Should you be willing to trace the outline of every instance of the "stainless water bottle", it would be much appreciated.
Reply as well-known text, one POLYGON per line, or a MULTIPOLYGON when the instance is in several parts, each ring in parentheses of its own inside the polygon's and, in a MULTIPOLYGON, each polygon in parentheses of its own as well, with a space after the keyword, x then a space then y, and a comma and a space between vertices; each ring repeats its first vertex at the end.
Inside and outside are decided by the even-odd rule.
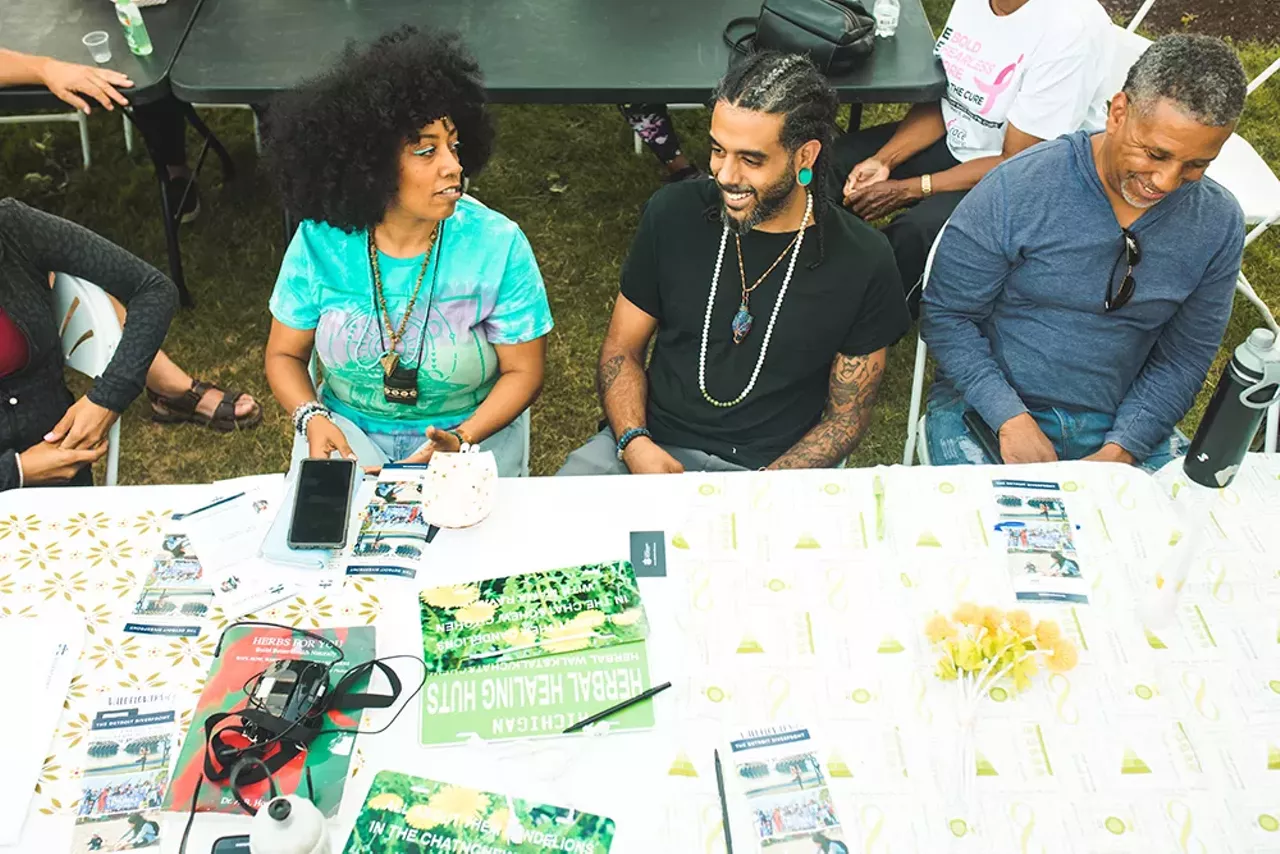
POLYGON ((1235 476, 1268 407, 1276 402, 1280 393, 1280 352, 1275 333, 1266 329, 1255 329, 1235 351, 1233 358, 1224 369, 1216 389, 1184 460, 1184 471, 1192 481, 1211 488, 1226 487, 1235 476))

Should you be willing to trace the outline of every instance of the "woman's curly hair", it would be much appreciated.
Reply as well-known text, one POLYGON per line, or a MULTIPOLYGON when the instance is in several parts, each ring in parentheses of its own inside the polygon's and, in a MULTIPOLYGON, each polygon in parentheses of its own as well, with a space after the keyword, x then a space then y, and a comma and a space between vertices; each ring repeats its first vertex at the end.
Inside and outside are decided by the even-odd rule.
POLYGON ((404 145, 416 143, 420 129, 447 115, 456 126, 460 143, 459 158, 467 175, 476 175, 491 155, 494 134, 478 65, 456 35, 404 26, 359 49, 350 42, 334 67, 273 100, 266 114, 267 158, 287 210, 299 218, 322 221, 350 233, 374 227, 399 193, 399 158, 404 145))

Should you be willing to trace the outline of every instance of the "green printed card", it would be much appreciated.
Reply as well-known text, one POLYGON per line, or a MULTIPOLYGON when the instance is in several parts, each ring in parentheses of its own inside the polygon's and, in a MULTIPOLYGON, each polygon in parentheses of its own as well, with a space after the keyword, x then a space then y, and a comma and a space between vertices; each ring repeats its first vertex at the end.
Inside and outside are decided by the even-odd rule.
POLYGON ((586 649, 599 649, 642 639, 648 635, 648 625, 632 565, 626 560, 495 578, 469 584, 432 588, 420 593, 420 613, 423 641, 423 658, 429 673, 442 673, 586 649))
MULTIPOLYGON (((423 687, 422 743, 428 746, 461 742, 477 737, 487 741, 560 734, 576 722, 636 695, 650 687, 646 641, 637 641, 601 649, 562 653, 433 675, 423 687)), ((607 718, 614 729, 642 729, 654 726, 653 702, 640 702, 607 718)))
POLYGON ((614 820, 566 808, 557 807, 383 770, 375 776, 342 854, 427 854, 437 852, 484 852, 488 854, 565 854, 609 854, 615 831, 614 820))

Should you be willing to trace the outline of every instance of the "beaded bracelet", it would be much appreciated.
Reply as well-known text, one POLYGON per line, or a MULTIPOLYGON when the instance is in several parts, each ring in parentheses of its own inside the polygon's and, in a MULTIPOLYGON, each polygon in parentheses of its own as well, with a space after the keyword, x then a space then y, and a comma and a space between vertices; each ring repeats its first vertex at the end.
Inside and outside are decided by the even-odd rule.
POLYGON ((626 430, 617 441, 616 450, 617 458, 619 461, 623 460, 625 449, 633 440, 642 436, 651 438, 651 432, 643 427, 634 427, 626 430))
POLYGON ((317 401, 307 401, 295 409, 292 418, 295 432, 305 438, 307 425, 312 418, 317 415, 322 415, 327 418, 332 418, 332 412, 326 407, 317 401))

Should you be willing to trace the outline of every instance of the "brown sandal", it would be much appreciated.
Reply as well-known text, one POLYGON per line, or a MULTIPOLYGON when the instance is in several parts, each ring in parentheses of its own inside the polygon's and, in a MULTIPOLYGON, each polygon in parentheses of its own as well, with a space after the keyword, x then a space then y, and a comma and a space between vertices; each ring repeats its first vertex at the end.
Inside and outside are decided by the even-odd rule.
POLYGON ((262 421, 262 407, 255 401, 253 410, 245 416, 237 417, 235 413, 235 404, 245 393, 233 390, 226 391, 213 384, 194 379, 191 388, 178 397, 165 397, 147 388, 146 393, 152 405, 152 422, 165 424, 182 423, 193 423, 208 427, 218 432, 226 433, 253 428, 262 421), (209 390, 222 391, 223 397, 216 407, 212 418, 197 411, 197 407, 209 390))

